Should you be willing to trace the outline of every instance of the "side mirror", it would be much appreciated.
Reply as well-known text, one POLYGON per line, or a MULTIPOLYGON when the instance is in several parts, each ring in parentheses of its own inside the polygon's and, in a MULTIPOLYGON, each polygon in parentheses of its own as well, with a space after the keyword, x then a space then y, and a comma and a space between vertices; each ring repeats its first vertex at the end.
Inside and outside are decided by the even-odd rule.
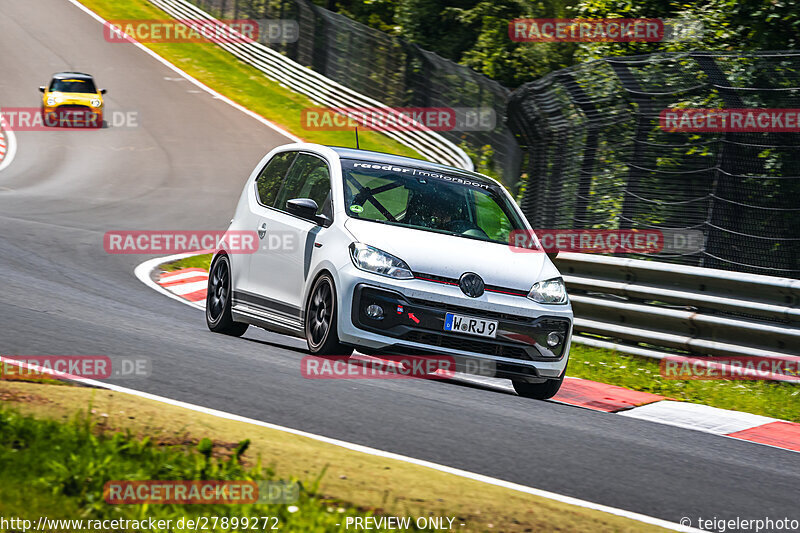
POLYGON ((100 94, 106 94, 107 92, 107 90, 106 89, 102 89, 98 92, 100 92, 100 94))
POLYGON ((45 93, 46 89, 46 86, 40 86, 39 89, 40 92, 45 93))
POLYGON ((317 215, 318 205, 313 199, 307 198, 297 198, 286 201, 286 209, 288 213, 310 221, 322 226, 329 226, 329 219, 323 215, 317 215))

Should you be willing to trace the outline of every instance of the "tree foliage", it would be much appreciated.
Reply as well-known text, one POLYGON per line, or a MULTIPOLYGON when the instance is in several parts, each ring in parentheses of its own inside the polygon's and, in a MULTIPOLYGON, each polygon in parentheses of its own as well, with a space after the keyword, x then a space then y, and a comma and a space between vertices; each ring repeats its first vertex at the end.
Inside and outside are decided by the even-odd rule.
POLYGON ((575 57, 576 62, 610 56, 632 55, 656 52, 675 52, 695 50, 728 51, 784 50, 797 48, 800 43, 800 3, 795 0, 711 0, 691 4, 676 1, 665 3, 659 0, 640 0, 635 3, 627 0, 584 0, 576 7, 576 16, 582 18, 651 18, 682 19, 703 24, 703 30, 698 39, 657 43, 581 43, 575 57))
POLYGON ((800 43, 800 0, 708 0, 696 3, 656 0, 456 0, 316 0, 322 5, 370 26, 403 38, 444 57, 467 66, 509 87, 514 88, 556 69, 595 58, 656 52, 697 50, 732 51, 796 49, 800 43), (511 41, 508 32, 509 22, 517 18, 640 18, 684 19, 701 22, 705 30, 698 39, 655 43, 596 42, 592 43, 522 43, 511 41))

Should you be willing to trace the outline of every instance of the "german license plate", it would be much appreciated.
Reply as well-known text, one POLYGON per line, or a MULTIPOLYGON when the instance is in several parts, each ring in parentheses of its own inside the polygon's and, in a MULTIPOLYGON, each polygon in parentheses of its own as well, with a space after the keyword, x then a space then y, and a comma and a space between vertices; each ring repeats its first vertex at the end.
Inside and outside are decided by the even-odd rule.
POLYGON ((479 318, 451 313, 447 313, 445 317, 444 327, 444 331, 449 331, 455 333, 494 338, 496 337, 498 322, 479 318))

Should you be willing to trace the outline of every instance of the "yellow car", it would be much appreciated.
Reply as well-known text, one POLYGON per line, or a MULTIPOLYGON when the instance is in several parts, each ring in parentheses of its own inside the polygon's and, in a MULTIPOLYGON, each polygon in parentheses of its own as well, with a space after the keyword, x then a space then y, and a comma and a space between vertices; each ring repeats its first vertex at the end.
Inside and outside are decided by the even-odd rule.
POLYGON ((49 86, 42 86, 38 89, 43 93, 42 106, 42 117, 46 126, 102 127, 103 121, 103 108, 104 104, 102 95, 106 93, 105 89, 97 90, 92 75, 76 72, 63 72, 54 74, 49 86))

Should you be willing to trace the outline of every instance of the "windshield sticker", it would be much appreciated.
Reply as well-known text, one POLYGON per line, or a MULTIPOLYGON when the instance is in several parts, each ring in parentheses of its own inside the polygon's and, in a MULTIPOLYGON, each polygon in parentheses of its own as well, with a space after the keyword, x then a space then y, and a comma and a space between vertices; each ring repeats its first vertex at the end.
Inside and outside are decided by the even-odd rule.
POLYGON ((451 176, 435 172, 412 168, 402 167, 391 165, 363 162, 354 162, 352 167, 358 168, 389 171, 417 177, 423 184, 425 178, 431 178, 444 180, 453 183, 465 185, 480 188, 486 190, 494 190, 492 185, 462 177, 455 176, 451 176))
POLYGON ((349 209, 353 212, 355 213, 359 213, 363 212, 363 207, 359 205, 351 205, 349 209))

